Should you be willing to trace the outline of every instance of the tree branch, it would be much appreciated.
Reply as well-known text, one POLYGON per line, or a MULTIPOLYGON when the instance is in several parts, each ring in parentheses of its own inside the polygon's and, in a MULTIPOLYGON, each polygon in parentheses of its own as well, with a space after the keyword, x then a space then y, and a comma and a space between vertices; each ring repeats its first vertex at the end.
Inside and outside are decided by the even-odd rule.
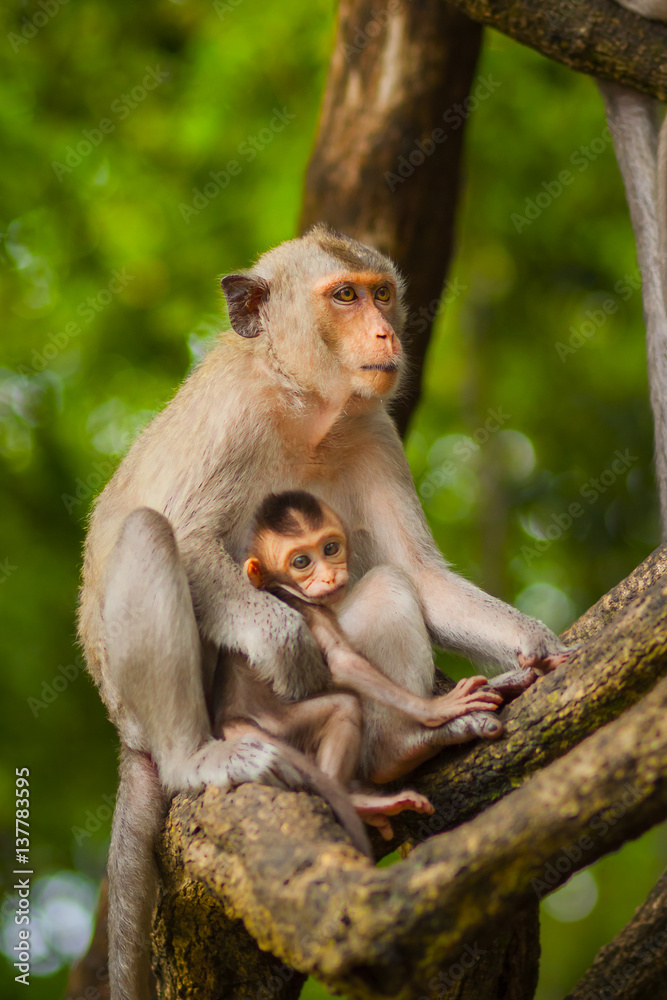
MULTIPOLYGON (((374 869, 350 847, 326 806, 312 797, 251 785, 226 795, 211 787, 201 797, 178 796, 160 850, 165 890, 159 925, 172 927, 172 938, 158 947, 158 971, 166 981, 179 941, 191 938, 192 921, 208 929, 215 903, 202 886, 264 947, 301 972, 313 973, 331 987, 357 997, 375 996, 398 988, 401 1000, 417 995, 439 965, 442 976, 453 962, 483 962, 484 942, 495 925, 554 888, 579 869, 660 821, 667 813, 667 721, 667 679, 645 694, 667 670, 667 581, 663 578, 642 592, 578 654, 574 662, 542 680, 507 709, 507 736, 501 741, 456 752, 423 769, 415 784, 433 798, 436 816, 400 824, 400 836, 421 840, 438 830, 452 830, 417 847, 404 862, 389 869, 374 869), (179 930, 179 918, 185 903, 195 911, 179 930), (496 803, 463 825, 452 828, 491 803, 496 803)), ((651 556, 645 569, 616 591, 616 602, 650 582, 664 554, 651 556)), ((209 973, 205 960, 186 975, 200 1000, 214 1000, 201 978, 209 973)), ((215 955, 214 938, 203 952, 215 955)))
POLYGON ((333 989, 360 998, 387 992, 403 1000, 414 997, 441 962, 454 961, 472 947, 490 922, 511 914, 532 893, 538 898, 560 885, 575 872, 659 822, 667 813, 667 680, 615 722, 537 775, 515 793, 463 826, 420 845, 404 862, 389 869, 372 869, 307 796, 247 785, 228 796, 211 787, 197 801, 181 796, 172 810, 170 824, 171 848, 181 856, 189 876, 201 881, 237 917, 241 916, 258 943, 301 971, 313 973, 333 989))
POLYGON ((584 3, 576 3, 566 0, 554 4, 544 0, 448 0, 449 4, 476 21, 495 29, 574 70, 621 83, 662 100, 667 100, 667 25, 631 13, 611 0, 588 0, 584 3))
POLYGON ((667 995, 664 973, 664 957, 667 940, 667 872, 665 872, 645 901, 637 910, 633 918, 614 939, 611 943, 600 950, 592 966, 565 1000, 588 1000, 592 997, 608 995, 611 987, 614 1000, 644 1000, 648 997, 663 1000, 667 995))

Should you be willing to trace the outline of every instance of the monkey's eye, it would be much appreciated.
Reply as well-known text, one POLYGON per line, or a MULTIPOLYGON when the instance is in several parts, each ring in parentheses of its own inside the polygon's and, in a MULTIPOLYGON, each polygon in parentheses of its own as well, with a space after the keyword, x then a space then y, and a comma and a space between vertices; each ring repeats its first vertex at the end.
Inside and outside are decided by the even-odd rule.
POLYGON ((292 566, 297 569, 303 569, 307 568, 311 561, 309 557, 303 554, 296 556, 292 561, 292 566))
POLYGON ((335 292, 332 298, 344 303, 350 303, 356 300, 358 296, 352 286, 344 286, 344 287, 335 292))
POLYGON ((332 556, 337 554, 340 550, 340 543, 335 541, 330 541, 324 546, 323 551, 325 556, 332 556))
POLYGON ((380 302, 385 303, 389 302, 391 297, 390 289, 386 286, 381 286, 376 290, 375 295, 375 299, 380 302))

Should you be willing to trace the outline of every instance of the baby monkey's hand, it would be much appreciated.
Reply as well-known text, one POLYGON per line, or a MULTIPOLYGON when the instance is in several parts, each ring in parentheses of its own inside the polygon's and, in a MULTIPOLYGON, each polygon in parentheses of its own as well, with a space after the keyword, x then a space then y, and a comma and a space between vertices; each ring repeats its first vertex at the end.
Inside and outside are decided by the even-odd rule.
POLYGON ((427 709, 420 721, 429 728, 434 728, 461 716, 477 711, 494 711, 504 702, 501 694, 485 687, 487 683, 487 678, 480 676, 461 679, 451 691, 444 695, 434 698, 427 702, 427 709))

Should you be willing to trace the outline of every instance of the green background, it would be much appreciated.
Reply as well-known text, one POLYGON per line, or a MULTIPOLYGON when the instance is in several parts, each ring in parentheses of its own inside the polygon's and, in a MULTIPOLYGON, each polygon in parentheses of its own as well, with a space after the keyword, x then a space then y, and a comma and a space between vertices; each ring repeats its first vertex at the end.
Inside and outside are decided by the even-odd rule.
MULTIPOLYGON (((76 651, 74 619, 85 518, 91 502, 140 427, 163 405, 223 321, 219 275, 245 266, 268 246, 294 235, 334 29, 335 11, 329 0, 239 0, 180 3, 47 0, 4 5, 0 15, 3 64, 0 80, 0 229, 2 233, 0 403, 0 456, 3 478, 0 560, 2 683, 1 718, 3 890, 12 883, 14 767, 30 767, 35 956, 30 998, 58 997, 64 988, 63 956, 77 947, 67 929, 77 913, 84 928, 104 864, 115 784, 116 738, 76 651), (233 160, 240 166, 225 187, 203 205, 195 194, 233 160), (277 108, 285 121, 281 131, 269 127, 277 108)), ((470 116, 457 252, 447 297, 429 356, 424 395, 407 439, 407 450, 427 514, 441 548, 464 575, 561 629, 643 559, 659 541, 642 316, 633 243, 621 184, 595 84, 489 31, 479 69, 496 87, 470 116), (627 457, 622 473, 611 472, 617 450, 627 457), (580 512, 566 523, 571 504, 580 512)), ((667 838, 660 828, 573 881, 543 909, 541 1000, 559 1000, 587 967, 597 949, 627 921, 666 863, 667 838)), ((10 966, 0 956, 10 995, 21 995, 10 966)), ((13 942, 12 923, 5 926, 4 947, 13 942)), ((13 910, 9 896, 1 909, 6 921, 13 910)), ((327 995, 311 982, 308 997, 327 995)))

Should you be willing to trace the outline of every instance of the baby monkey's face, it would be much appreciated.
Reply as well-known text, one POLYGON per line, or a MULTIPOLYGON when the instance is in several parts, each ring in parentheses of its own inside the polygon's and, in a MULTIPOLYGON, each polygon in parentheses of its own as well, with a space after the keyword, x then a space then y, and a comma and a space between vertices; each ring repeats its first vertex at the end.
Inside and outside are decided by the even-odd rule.
POLYGON ((264 532, 258 540, 254 551, 245 566, 248 577, 257 586, 264 587, 272 581, 292 583, 307 597, 327 605, 334 605, 344 596, 348 581, 346 537, 341 525, 331 521, 316 530, 305 526, 299 535, 284 536, 271 532, 264 532))
POLYGON ((344 533, 332 524, 321 529, 309 531, 297 539, 274 536, 277 559, 284 572, 289 575, 296 586, 308 597, 330 604, 336 603, 343 597, 348 581, 346 542, 344 533))

